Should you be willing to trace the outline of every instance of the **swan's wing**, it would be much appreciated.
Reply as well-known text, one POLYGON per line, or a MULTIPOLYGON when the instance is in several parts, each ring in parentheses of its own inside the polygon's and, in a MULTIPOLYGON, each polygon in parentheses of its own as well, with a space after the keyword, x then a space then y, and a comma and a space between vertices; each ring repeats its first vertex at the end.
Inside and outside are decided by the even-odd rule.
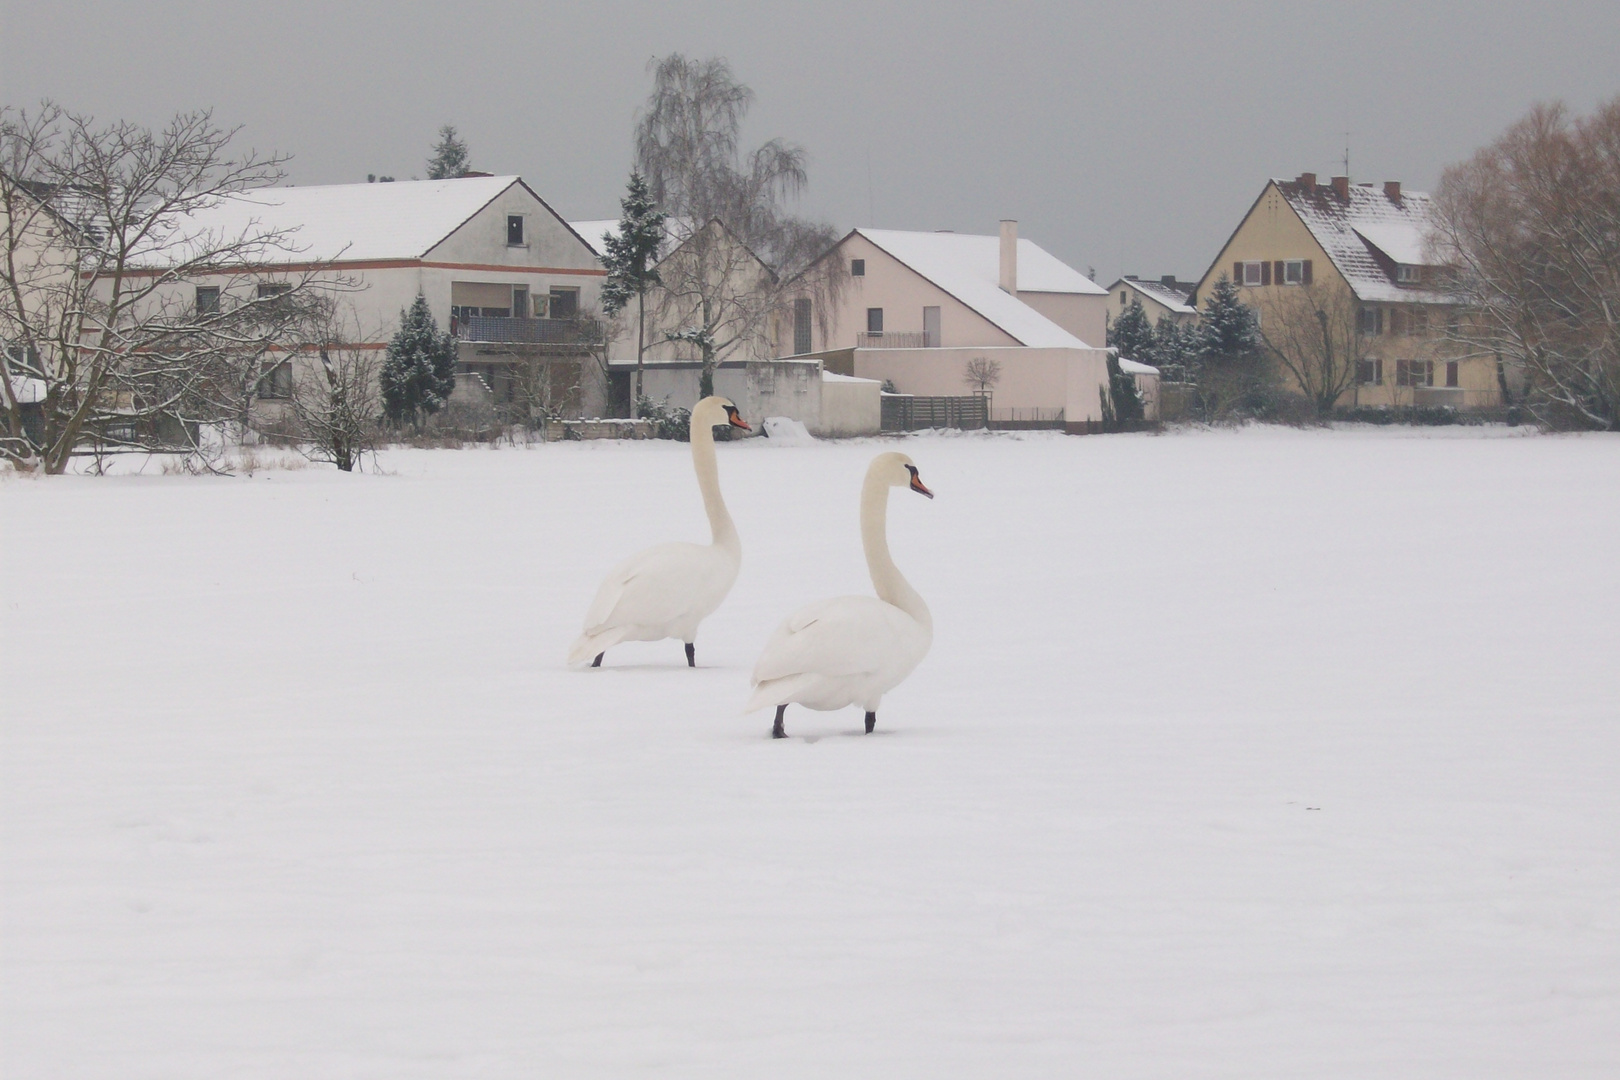
POLYGON ((799 674, 813 674, 838 677, 870 673, 879 669, 895 641, 914 630, 914 620, 894 606, 872 597, 848 596, 817 602, 799 610, 782 623, 768 641, 751 675, 754 684, 799 674))
POLYGON ((690 608, 691 593, 685 586, 715 571, 716 554, 712 548, 691 543, 675 542, 655 546, 632 556, 608 574, 586 614, 584 626, 586 634, 608 625, 658 625, 679 620, 690 608))

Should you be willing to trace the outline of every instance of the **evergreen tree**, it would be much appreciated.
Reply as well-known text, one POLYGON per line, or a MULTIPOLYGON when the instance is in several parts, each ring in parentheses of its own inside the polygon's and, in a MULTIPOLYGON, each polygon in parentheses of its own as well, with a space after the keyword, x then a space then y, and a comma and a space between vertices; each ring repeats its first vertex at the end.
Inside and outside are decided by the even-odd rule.
POLYGON ((1102 409, 1105 426, 1117 422, 1129 422, 1140 421, 1145 418, 1145 407, 1141 396, 1137 389, 1134 376, 1124 372, 1118 356, 1109 354, 1106 362, 1110 382, 1106 391, 1099 388, 1102 399, 1102 409))
POLYGON ((1254 312, 1240 300, 1236 285, 1223 273, 1215 283, 1203 313, 1198 351, 1201 365, 1231 366, 1250 362, 1260 354, 1259 334, 1254 312))
POLYGON ((1106 344, 1118 350, 1120 356, 1143 363, 1152 363, 1154 333, 1138 297, 1133 296, 1130 303, 1107 329, 1106 344))
POLYGON ((400 327, 387 347, 385 360, 378 377, 387 421, 397 425, 409 422, 416 424, 445 406, 454 387, 457 343, 452 334, 440 332, 424 297, 419 295, 408 309, 402 309, 400 327))
POLYGON ((1154 328, 1152 348, 1153 364, 1161 369, 1166 379, 1181 379, 1193 361, 1194 342, 1193 337, 1196 332, 1190 328, 1186 329, 1170 315, 1162 315, 1154 328))
POLYGON ((1239 299, 1237 287, 1223 274, 1213 287, 1203 313, 1197 341, 1197 385, 1196 404, 1207 420, 1269 415, 1277 407, 1275 381, 1263 358, 1256 313, 1239 299))
POLYGON ((644 179, 638 171, 632 171, 627 188, 627 194, 621 201, 621 217, 617 235, 609 234, 604 237, 605 252, 602 261, 608 272, 602 291, 603 310, 608 316, 618 315, 633 296, 637 304, 637 364, 635 385, 632 393, 633 413, 640 413, 645 343, 645 294, 651 288, 662 283, 655 265, 664 236, 665 214, 656 208, 644 179))
POLYGON ((470 157, 468 145, 458 137, 457 128, 447 123, 439 130, 439 141, 433 149, 433 154, 426 164, 428 179, 436 180, 466 176, 469 169, 470 157))

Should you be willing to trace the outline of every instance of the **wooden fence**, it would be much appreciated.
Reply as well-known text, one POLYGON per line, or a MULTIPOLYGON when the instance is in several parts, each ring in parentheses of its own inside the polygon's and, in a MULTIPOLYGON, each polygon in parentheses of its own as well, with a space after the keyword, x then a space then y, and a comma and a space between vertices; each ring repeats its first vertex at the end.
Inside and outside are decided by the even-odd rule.
POLYGON ((989 426, 988 399, 978 396, 951 396, 929 397, 906 395, 883 394, 881 401, 881 427, 883 431, 904 431, 937 428, 981 429, 989 426))

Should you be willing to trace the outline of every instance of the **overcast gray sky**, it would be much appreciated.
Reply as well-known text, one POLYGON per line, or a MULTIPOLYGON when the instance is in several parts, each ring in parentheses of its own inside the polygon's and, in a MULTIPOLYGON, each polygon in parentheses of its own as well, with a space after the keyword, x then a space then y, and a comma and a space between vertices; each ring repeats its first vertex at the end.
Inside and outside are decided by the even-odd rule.
POLYGON ((747 128, 751 138, 787 137, 811 153, 811 184, 802 210, 838 225, 990 232, 1004 215, 1021 219, 1021 232, 1106 283, 1119 273, 1199 275, 1268 176, 1338 172, 1347 130, 1356 180, 1400 179, 1419 190, 1538 100, 1562 98, 1583 110, 1620 92, 1620 3, 1374 2, 1203 3, 1150 2, 993 4, 826 2, 814 4, 393 2, 111 2, 0 0, 0 102, 27 106, 46 95, 73 109, 155 125, 177 110, 211 106, 220 122, 245 125, 244 142, 293 153, 294 183, 359 182, 369 172, 419 176, 438 125, 454 121, 470 142, 475 168, 520 173, 566 218, 614 217, 629 162, 632 118, 650 86, 646 60, 672 51, 727 57, 758 98, 747 128))

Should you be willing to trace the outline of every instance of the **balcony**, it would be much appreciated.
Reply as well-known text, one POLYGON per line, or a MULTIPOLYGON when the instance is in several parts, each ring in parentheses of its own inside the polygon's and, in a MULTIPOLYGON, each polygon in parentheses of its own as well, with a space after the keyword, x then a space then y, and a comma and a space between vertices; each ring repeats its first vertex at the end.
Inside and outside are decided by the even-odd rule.
POLYGON ((522 344, 564 344, 571 345, 596 343, 599 339, 596 325, 591 321, 576 319, 547 319, 481 316, 451 319, 451 333, 460 340, 475 343, 522 344))
POLYGON ((939 341, 930 339, 934 336, 924 332, 912 332, 891 331, 887 332, 861 332, 857 334, 856 348, 910 349, 931 348, 939 347, 939 341))

